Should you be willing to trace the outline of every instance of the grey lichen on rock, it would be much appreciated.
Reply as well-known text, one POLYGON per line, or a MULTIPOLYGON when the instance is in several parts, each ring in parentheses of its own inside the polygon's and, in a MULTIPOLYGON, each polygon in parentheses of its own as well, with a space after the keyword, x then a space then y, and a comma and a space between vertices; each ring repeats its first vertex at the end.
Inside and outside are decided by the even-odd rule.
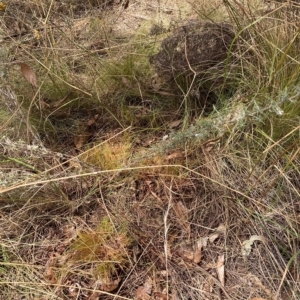
POLYGON ((171 79, 179 75, 183 75, 187 76, 196 74, 199 78, 207 76, 217 79, 223 75, 224 71, 225 63, 228 57, 230 48, 235 36, 233 28, 229 23, 216 23, 196 21, 190 21, 185 25, 181 26, 174 30, 173 34, 162 42, 160 51, 150 58, 150 63, 154 65, 158 75, 166 79, 171 79))

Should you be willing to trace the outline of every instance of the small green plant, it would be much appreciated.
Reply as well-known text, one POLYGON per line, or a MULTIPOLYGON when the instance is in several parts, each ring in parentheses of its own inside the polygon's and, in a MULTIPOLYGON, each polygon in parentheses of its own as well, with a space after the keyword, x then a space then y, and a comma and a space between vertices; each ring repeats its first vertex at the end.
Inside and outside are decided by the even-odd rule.
POLYGON ((109 280, 115 273, 118 266, 124 266, 128 260, 126 252, 126 248, 130 243, 130 239, 126 228, 116 229, 108 217, 104 217, 95 230, 91 230, 79 233, 78 237, 71 246, 73 252, 72 259, 74 262, 87 263, 93 263, 93 273, 96 278, 109 280))
POLYGON ((102 169, 110 170, 112 169, 121 168, 125 166, 130 154, 132 147, 130 142, 123 140, 125 141, 113 142, 107 142, 100 145, 96 146, 85 152, 82 156, 83 161, 98 167, 102 169))

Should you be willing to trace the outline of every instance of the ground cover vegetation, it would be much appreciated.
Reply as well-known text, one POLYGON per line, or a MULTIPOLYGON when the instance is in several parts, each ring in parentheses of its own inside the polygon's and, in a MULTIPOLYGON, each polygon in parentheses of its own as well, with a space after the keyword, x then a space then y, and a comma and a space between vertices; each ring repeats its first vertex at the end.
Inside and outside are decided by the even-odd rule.
POLYGON ((298 1, 214 0, 104 1, 7 0, 0 2, 0 83, 0 299, 216 299, 279 300, 300 298, 300 80, 299 39, 300 9, 298 1))

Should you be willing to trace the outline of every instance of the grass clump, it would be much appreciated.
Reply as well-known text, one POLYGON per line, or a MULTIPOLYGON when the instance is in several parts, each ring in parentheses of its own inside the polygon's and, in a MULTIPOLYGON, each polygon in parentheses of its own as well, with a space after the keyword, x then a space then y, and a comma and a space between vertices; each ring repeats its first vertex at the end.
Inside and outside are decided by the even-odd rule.
POLYGON ((124 141, 120 141, 104 142, 103 144, 95 146, 87 151, 81 155, 82 160, 87 163, 101 169, 106 170, 120 169, 121 168, 126 167, 128 160, 130 157, 132 149, 131 143, 125 140, 124 141))
POLYGON ((80 232, 75 240, 70 247, 72 253, 71 258, 72 262, 78 264, 76 263, 93 264, 92 272, 96 278, 107 281, 110 280, 117 275, 117 269, 125 267, 128 262, 127 252, 126 248, 129 246, 131 241, 128 232, 125 228, 117 230, 108 217, 104 217, 101 222, 96 228, 95 230, 80 232))

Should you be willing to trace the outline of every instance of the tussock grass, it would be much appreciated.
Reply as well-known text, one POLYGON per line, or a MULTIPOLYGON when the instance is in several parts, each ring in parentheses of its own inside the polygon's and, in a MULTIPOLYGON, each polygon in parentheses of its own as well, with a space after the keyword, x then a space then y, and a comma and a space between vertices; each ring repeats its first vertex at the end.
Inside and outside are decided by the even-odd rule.
MULTIPOLYGON (((9 69, 1 79, 0 115, 4 117, 1 124, 0 189, 1 194, 0 235, 0 299, 82 299, 134 299, 138 289, 151 279, 152 283, 150 294, 175 299, 212 299, 216 298, 249 299, 260 297, 267 299, 298 299, 300 294, 299 279, 299 220, 300 204, 299 117, 300 113, 299 86, 299 5, 295 2, 272 1, 268 8, 257 1, 188 1, 174 6, 168 1, 156 5, 146 2, 142 4, 155 13, 155 24, 162 24, 163 30, 151 36, 151 21, 146 20, 134 34, 122 34, 113 25, 133 7, 138 8, 140 3, 130 1, 128 9, 106 1, 66 1, 59 3, 43 0, 25 3, 15 0, 9 2, 1 20, 6 44, 1 46, 11 55, 2 65, 9 69), (187 15, 202 20, 230 22, 234 26, 235 38, 228 55, 228 66, 225 70, 223 86, 214 91, 216 100, 206 112, 188 92, 204 83, 190 78, 177 78, 172 84, 158 77, 148 58, 160 50, 160 42, 171 33, 172 27, 160 22, 160 17, 170 11, 176 16, 187 15), (202 249, 200 261, 192 261, 200 238, 210 237, 222 223, 226 230, 202 249), (24 62, 32 67, 38 79, 38 89, 32 88, 19 71, 18 62, 24 62), (242 256, 242 243, 254 234, 263 238, 253 244, 249 256, 242 256), (225 258, 225 286, 217 275, 217 263, 223 253, 225 258), (112 15, 105 8, 114 9, 112 15)), ((215 78, 215 73, 207 74, 208 81, 215 78)), ((178 18, 177 25, 184 23, 178 18)))

